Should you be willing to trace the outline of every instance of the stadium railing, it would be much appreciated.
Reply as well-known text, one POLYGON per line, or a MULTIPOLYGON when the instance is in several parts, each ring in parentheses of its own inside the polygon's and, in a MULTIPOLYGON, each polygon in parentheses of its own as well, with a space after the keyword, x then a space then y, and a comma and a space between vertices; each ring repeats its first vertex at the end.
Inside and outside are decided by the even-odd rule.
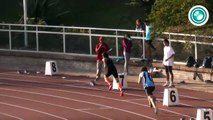
MULTIPOLYGON (((95 50, 94 52, 95 45, 99 36, 103 36, 113 49, 112 56, 117 57, 122 55, 121 41, 125 33, 131 34, 131 38, 133 42, 133 49, 132 58, 145 58, 144 35, 143 31, 130 30, 124 29, 97 28, 89 27, 62 26, 40 25, 33 25, 27 24, 26 27, 22 24, 12 24, 0 23, 0 50, 13 51, 39 52, 66 54, 74 54, 91 55, 95 55, 95 50), (142 32, 142 36, 138 35, 142 32)), ((209 36, 190 34, 174 33, 164 32, 156 37, 154 44, 158 49, 154 55, 157 61, 158 60, 162 59, 162 53, 163 55, 162 47, 162 43, 159 43, 165 38, 169 39, 176 52, 176 61, 184 62, 189 55, 193 55, 197 59, 201 59, 208 55, 212 55, 213 51, 213 36, 209 36)))

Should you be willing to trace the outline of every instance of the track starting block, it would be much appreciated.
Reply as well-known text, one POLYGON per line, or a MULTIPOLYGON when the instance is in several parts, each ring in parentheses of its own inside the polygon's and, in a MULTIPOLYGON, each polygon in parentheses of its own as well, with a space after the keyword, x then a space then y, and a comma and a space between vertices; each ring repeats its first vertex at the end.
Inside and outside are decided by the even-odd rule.
POLYGON ((54 75, 58 74, 58 69, 56 61, 46 61, 45 70, 45 75, 54 75))
POLYGON ((179 103, 179 97, 178 92, 176 88, 165 88, 164 91, 163 101, 163 105, 166 106, 178 105, 179 103))
MULTIPOLYGON (((119 81, 122 86, 123 89, 126 89, 128 87, 127 80, 127 75, 123 73, 119 73, 118 76, 119 81)), ((113 80, 113 87, 112 85, 113 88, 112 89, 118 90, 118 85, 114 77, 113 80)))
POLYGON ((211 109, 199 108, 198 110, 197 108, 197 113, 196 120, 213 120, 212 110, 211 109))

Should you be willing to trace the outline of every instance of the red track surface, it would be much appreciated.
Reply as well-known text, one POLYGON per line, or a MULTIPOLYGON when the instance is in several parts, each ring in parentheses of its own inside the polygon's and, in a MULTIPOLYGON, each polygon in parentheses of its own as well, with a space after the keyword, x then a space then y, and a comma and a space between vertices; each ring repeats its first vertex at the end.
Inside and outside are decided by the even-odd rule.
POLYGON ((98 82, 101 84, 91 88, 88 83, 92 78, 81 76, 66 76, 66 79, 62 79, 61 76, 44 76, 44 74, 18 74, 13 71, 6 71, 1 70, 0 75, 0 120, 178 120, 184 116, 187 120, 191 117, 196 118, 196 112, 198 107, 205 107, 213 109, 213 94, 182 89, 178 88, 180 100, 180 104, 172 107, 163 106, 162 103, 163 93, 163 89, 161 86, 157 86, 154 94, 156 95, 158 101, 157 103, 159 110, 158 116, 154 114, 154 110, 148 106, 147 98, 141 86, 134 83, 128 83, 129 88, 124 92, 124 96, 120 97, 117 91, 108 91, 105 83, 101 80, 98 82))

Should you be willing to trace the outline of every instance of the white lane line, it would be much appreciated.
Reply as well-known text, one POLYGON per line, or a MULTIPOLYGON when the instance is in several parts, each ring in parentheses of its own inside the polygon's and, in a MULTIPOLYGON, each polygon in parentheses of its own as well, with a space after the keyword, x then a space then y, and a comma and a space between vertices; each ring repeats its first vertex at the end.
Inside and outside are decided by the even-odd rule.
POLYGON ((95 108, 89 108, 77 109, 78 110, 88 111, 95 110, 102 110, 113 109, 111 108, 101 107, 97 109, 95 108))
MULTIPOLYGON (((66 92, 71 93, 78 94, 82 95, 95 97, 104 99, 108 99, 116 101, 120 101, 125 102, 130 104, 134 104, 139 105, 144 107, 148 107, 149 109, 149 106, 144 104, 134 103, 136 102, 130 102, 126 100, 122 100, 118 99, 110 98, 102 96, 92 95, 94 94, 89 94, 78 92, 69 91, 65 90, 60 90, 56 89, 46 88, 39 87, 39 88, 44 89, 56 91, 66 92)), ((184 116, 187 117, 191 117, 191 116, 184 114, 169 110, 163 109, 164 108, 159 108, 159 110, 160 110, 172 113, 178 115, 184 116)), ((33 84, 33 82, 38 83, 43 83, 45 82, 31 81, 33 84)), ((79 86, 68 85, 74 87, 79 88, 79 86)), ((134 113, 130 111, 129 113, 135 114, 134 113)), ((54 85, 58 85, 56 84, 51 84, 54 85)), ((65 85, 61 85, 59 86, 63 86, 65 85)), ((84 87, 82 88, 86 88, 88 87, 84 87)), ((137 112, 136 116, 138 114, 137 112)), ((99 90, 101 90, 100 88, 99 90)), ((91 90, 91 87, 90 88, 91 90)))
MULTIPOLYGON (((209 102, 213 103, 213 100, 210 99, 208 100, 196 97, 185 95, 178 95, 181 97, 188 98, 196 100, 209 102)), ((163 94, 163 92, 161 92, 159 93, 163 94)), ((204 94, 205 94, 205 93, 204 92, 204 94)), ((210 94, 211 94, 211 93, 210 92, 210 94)))
MULTIPOLYGON (((198 100, 209 102, 213 103, 213 100, 208 100, 197 97, 190 96, 186 95, 178 95, 181 97, 193 99, 198 100)), ((35 76, 21 75, 19 76, 22 76, 30 78, 38 78, 36 79, 43 78, 47 78, 49 77, 35 76)), ((62 79, 65 81, 74 82, 84 83, 88 84, 89 83, 85 81, 75 80, 70 81, 72 80, 68 80, 64 79, 66 80, 62 79)), ((93 88, 89 87, 91 88, 81 86, 81 88, 96 90, 101 90, 97 88, 93 88)), ((134 94, 128 93, 124 93, 127 95, 131 95, 141 97, 141 95, 134 94)), ((13 75, 5 73, 0 73, 0 74, 5 75, 5 74, 7 75, 14 76, 18 76, 16 75, 15 75, 11 74, 13 75)), ((130 88, 132 89, 141 90, 143 89, 137 88, 130 88)), ((73 87, 73 85, 66 85, 64 86, 69 86, 73 87)), ((37 82, 40 83, 49 83, 47 82, 37 82)), ((51 79, 55 79, 55 80, 59 78, 53 78, 51 79)), ((58 85, 59 84, 51 83, 52 84, 58 85)), ((26 80, 26 82, 29 82, 29 80, 26 80)), ((162 94, 164 93, 162 92, 158 92, 162 94)), ((36 82, 38 81, 34 81, 32 82, 36 82)), ((21 81, 23 80, 18 79, 21 81)), ((76 86, 79 87, 80 89, 80 86, 76 86)), ((190 106, 192 105, 187 105, 190 106)), ((12 77, 11 79, 13 79, 12 77)))
POLYGON ((25 120, 21 118, 16 116, 11 115, 6 113, 0 112, 0 114, 6 116, 17 119, 18 120, 25 120))
MULTIPOLYGON (((75 109, 73 108, 60 105, 56 104, 49 103, 41 101, 31 99, 20 97, 13 96, 2 94, 0 94, 0 96, 8 97, 16 99, 24 100, 28 101, 35 102, 39 103, 53 106, 62 108, 66 109, 73 110, 80 112, 87 113, 87 114, 92 114, 90 113, 89 112, 85 112, 84 109, 75 109)), ((93 114, 91 115, 97 116, 95 117, 99 117, 107 120, 111 120, 113 119, 109 118, 96 114, 92 113, 93 114)), ((110 108, 103 107, 101 108, 99 109, 108 109, 110 108)), ((85 111, 87 109, 89 108, 86 108, 85 111)))
MULTIPOLYGON (((16 90, 4 88, 0 88, 0 89, 10 91, 25 93, 31 94, 44 96, 56 98, 67 100, 72 101, 85 103, 94 105, 103 107, 110 108, 120 111, 128 113, 142 117, 152 120, 156 120, 156 119, 142 114, 126 110, 125 110, 118 108, 110 106, 104 105, 105 104, 100 104, 92 102, 85 101, 77 99, 75 99, 64 97, 53 95, 41 93, 35 92, 31 92, 27 91, 19 90, 16 89, 16 90)), ((39 87, 39 88, 43 89, 40 87, 39 87)))
MULTIPOLYGON (((51 85, 51 84, 53 85, 57 85, 59 86, 59 84, 53 83, 49 84, 51 83, 47 82, 43 82, 32 80, 22 80, 14 78, 10 78, 0 77, 0 79, 13 80, 13 81, 16 80, 23 82, 27 82, 30 83, 28 82, 40 83, 47 84, 51 85)), ((87 89, 92 90, 107 91, 109 90, 103 90, 98 88, 92 87, 77 86, 67 85, 60 85, 60 86, 64 86, 73 87, 87 89)), ((72 81, 70 80, 66 80, 69 81, 71 83, 77 82, 82 83, 86 83, 84 84, 89 85, 88 81, 73 80, 72 81)), ((34 76, 30 77, 32 76, 28 76, 27 77, 32 78, 36 78, 39 79, 43 78, 46 79, 47 77, 38 76, 34 76)), ((130 95, 134 96, 143 97, 140 95, 128 93, 125 93, 126 95, 130 95)), ((139 87, 139 89, 135 88, 130 88, 132 89, 141 90, 139 87)), ((13 75, 7 74, 10 76, 15 76, 17 75, 13 75)), ((27 75, 21 75, 24 77, 26 77, 26 76, 27 75)), ((111 91, 115 93, 117 92, 111 91)), ((57 80, 54 78, 53 78, 53 79, 57 80)), ((63 78, 62 80, 64 80, 63 78)))
MULTIPOLYGON (((191 105, 179 102, 179 105, 182 105, 188 107, 193 107, 195 106, 191 105)), ((163 102, 163 99, 161 98, 157 98, 157 101, 162 102, 163 102)))
POLYGON ((3 102, 0 102, 0 104, 13 107, 19 108, 31 111, 36 112, 50 116, 63 120, 69 120, 67 119, 62 117, 49 113, 38 110, 33 109, 21 106, 16 105, 3 102))
MULTIPOLYGON (((48 79, 46 78, 51 79, 49 78, 56 80, 58 80, 58 78, 51 77, 41 76, 32 76, 24 74, 8 74, 11 73, 15 73, 13 72, 8 72, 10 73, 0 73, 0 75, 16 76, 19 76, 29 78, 34 78, 38 79, 42 78, 43 79, 48 79)), ((60 80, 67 81, 72 83, 76 82, 80 83, 84 83, 88 85, 89 83, 89 81, 74 80, 72 79, 62 79, 60 80)), ((128 89, 135 90, 144 90, 141 88, 128 87, 128 89)), ((81 75, 80 77, 82 77, 81 75)), ((139 94, 138 96, 140 96, 139 94)))
MULTIPOLYGON (((44 82, 37 81, 33 80, 22 80, 14 78, 10 78, 6 77, 8 78, 2 77, 0 79, 13 80, 14 81, 15 80, 23 82, 29 82, 27 83, 31 82, 43 84, 56 85, 61 86, 65 86, 79 88, 91 90, 105 91, 105 92, 109 90, 103 90, 98 88, 92 87, 77 86, 69 85, 62 85, 54 83, 44 82)), ((84 84, 88 85, 89 83, 84 81, 74 80, 70 81, 69 79, 69 82, 73 83, 74 82, 86 83, 84 84)), ((127 93, 124 94, 127 95, 135 96, 139 97, 143 97, 143 96, 135 94, 127 93)), ((48 78, 46 77, 40 77, 34 76, 34 78, 40 79, 41 78, 48 78)), ((117 92, 111 91, 115 93, 117 92)), ((28 77, 33 78, 29 76, 28 76, 28 77)), ((15 76, 14 74, 13 76, 15 76)))
MULTIPOLYGON (((56 80, 60 79, 64 81, 69 81, 72 79, 66 79, 58 78, 51 76, 44 76, 46 75, 42 76, 37 76, 22 74, 12 74, 4 73, 0 73, 0 75, 14 76, 18 77, 17 76, 28 78, 39 78, 48 79, 46 78, 51 79, 49 78, 56 80)), ((90 84, 88 82, 79 80, 71 80, 73 81, 81 83, 85 83, 90 84)))
MULTIPOLYGON (((76 92, 63 90, 54 89, 48 88, 49 89, 56 91, 66 92, 71 93, 79 94, 83 95, 96 97, 105 99, 109 99, 113 100, 126 102, 128 103, 135 104, 132 102, 128 102, 127 100, 123 100, 111 98, 100 96, 85 94, 80 92, 76 92)), ((28 81, 30 80, 24 80, 16 79, 19 81, 30 82, 34 83, 47 84, 52 85, 50 84, 54 85, 63 86, 68 86, 78 88, 90 89, 94 90, 94 88, 88 87, 79 86, 71 85, 60 85, 53 83, 49 84, 51 83, 45 82, 40 82, 32 80, 28 81)), ((164 111, 169 112, 174 114, 181 115, 187 117, 191 117, 191 116, 184 114, 183 114, 173 111, 161 108, 158 109, 164 111)), ((140 104, 140 106, 149 107, 149 106, 144 104, 140 104)), ((96 90, 103 91, 105 91, 97 88, 95 88, 95 89, 96 90)), ((43 88, 43 89, 47 89, 47 88, 43 88)), ((140 96, 142 95, 138 95, 136 96, 140 96)), ((6 79, 8 78, 3 78, 6 79)), ((139 103, 134 103, 137 104, 139 103)), ((187 105, 190 106, 192 105, 187 105)), ((14 79, 13 77, 12 79, 14 79)), ((10 78, 9 80, 11 80, 10 78)), ((40 88, 42 88, 41 86, 40 88)))
MULTIPOLYGON (((51 83, 45 82, 40 82, 32 80, 23 80, 17 79, 18 81, 31 82, 39 83, 43 84, 41 83, 46 84, 52 85, 50 84, 54 85, 63 86, 68 86, 77 88, 81 88, 94 90, 98 90, 105 91, 97 88, 85 87, 81 86, 69 85, 60 85, 53 83, 49 84, 51 83)), ((126 93, 124 94, 131 95, 141 97, 141 95, 132 94, 126 93)), ((187 106, 191 106, 193 105, 189 105, 181 103, 179 103, 187 106)), ((168 112, 168 110, 164 109, 160 109, 166 111, 168 112)), ((207 100, 205 101, 210 102, 212 101, 207 101, 207 100)), ((12 78, 8 80, 14 79, 12 78)), ((181 113, 177 113, 178 115, 181 113)), ((191 117, 189 116, 185 115, 188 117, 191 117)), ((41 77, 36 77, 39 78, 41 77)), ((5 79, 7 79, 6 77, 5 79)))
POLYGON ((147 101, 147 98, 139 98, 137 99, 128 99, 125 101, 147 101))
MULTIPOLYGON (((0 74, 4 75, 13 76, 17 76, 17 75, 29 78, 38 78, 36 79, 43 78, 50 78, 48 77, 37 76, 33 76, 18 74, 12 74, 4 73, 0 73, 0 74)), ((200 100, 213 103, 213 100, 210 99, 208 100, 196 97, 185 95, 178 95, 184 97, 184 98, 188 98, 198 100, 200 100)), ((85 81, 75 80, 68 80, 62 79, 62 80, 71 82, 71 83, 75 82, 84 83, 88 84, 89 83, 85 81)), ((83 87, 78 86, 76 87, 90 89, 95 90, 99 90, 101 89, 95 88, 93 88, 83 87)), ((138 95, 129 93, 125 93, 125 94, 130 95, 137 96, 141 97, 141 95, 138 95)), ((16 80, 22 81, 29 82, 29 80, 25 80, 15 79, 16 80)), ((143 89, 138 88, 140 89, 135 88, 133 89, 141 90, 143 89)), ((68 86, 74 87, 75 86, 69 85, 65 85, 68 86)), ((38 81, 31 80, 30 81, 36 82, 38 81)), ((56 78, 53 77, 51 78, 56 80, 56 78)), ((163 92, 159 92, 159 93, 163 94, 163 92)), ((10 80, 15 78, 12 78, 8 80, 10 80)), ((45 82, 43 83, 47 83, 49 82, 45 82)), ((1 77, 1 78, 5 79, 2 77, 1 77)), ((42 82, 37 82, 40 83, 42 82)), ((58 85, 57 83, 56 85, 58 85)))
MULTIPOLYGON (((106 97, 97 95, 89 94, 78 92, 69 91, 65 90, 61 90, 48 88, 43 88, 45 89, 57 91, 65 92, 69 93, 78 94, 82 95, 95 97, 99 98, 112 100, 116 101, 120 101, 132 104, 139 105, 144 107, 148 107, 149 109, 149 106, 144 104, 140 104, 135 102, 130 102, 132 101, 118 99, 106 97)), ((178 115, 184 116, 187 117, 191 117, 191 116, 184 114, 169 110, 168 110, 161 108, 157 108, 160 110, 172 113, 178 115)), ((75 87, 77 87, 76 85, 75 87)))
MULTIPOLYGON (((212 100, 205 100, 205 99, 201 99, 196 97, 188 96, 187 95, 180 95, 184 97, 188 97, 193 99, 202 100, 202 101, 213 102, 212 100)), ((77 87, 78 88, 92 89, 87 87, 80 87, 80 86, 66 85, 71 87, 77 87)), ((192 105, 187 105, 188 104, 180 103, 186 106, 192 106, 192 105)), ((141 97, 141 95, 131 94, 131 95, 134 95, 134 96, 140 96, 141 97)), ((41 78, 41 77, 37 77, 37 76, 35 76, 36 78, 41 78)), ((79 80, 76 81, 75 82, 79 82, 79 80)), ((37 83, 41 83, 41 82, 38 82, 36 81, 37 83)), ((82 83, 85 83, 85 82, 81 81, 82 83)), ((25 82, 29 82, 29 80, 25 82)), ((73 80, 69 82, 73 82, 73 80)), ((48 83, 45 82, 47 85, 48 83)), ((58 84, 55 84, 55 85, 58 85, 58 84)), ((97 90, 100 90, 100 89, 97 89, 97 90)), ((63 86, 62 84, 61 86, 63 86)), ((93 88, 92 90, 94 90, 93 88)), ((104 90, 102 90, 103 92, 104 90)), ((127 92, 126 94, 128 94, 127 92)), ((44 77, 43 77, 44 78, 44 77)), ((46 78, 46 77, 45 78, 46 78)), ((30 80, 31 81, 31 80, 30 80)), ((35 81, 34 81, 35 82, 35 81)), ((162 92, 161 92, 162 93, 162 92)), ((129 94, 130 95, 130 94, 129 94)), ((167 110, 166 111, 167 111, 167 110)))

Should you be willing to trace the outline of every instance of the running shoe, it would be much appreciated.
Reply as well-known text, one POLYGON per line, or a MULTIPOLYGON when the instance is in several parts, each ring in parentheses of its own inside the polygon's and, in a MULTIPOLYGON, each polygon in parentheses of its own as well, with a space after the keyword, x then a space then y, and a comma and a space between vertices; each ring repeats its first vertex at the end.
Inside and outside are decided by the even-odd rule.
POLYGON ((163 87, 167 87, 169 84, 169 82, 166 82, 163 86, 163 87))
POLYGON ((158 108, 156 108, 158 107, 154 108, 154 112, 157 116, 158 112, 158 108))
POLYGON ((108 90, 111 91, 112 89, 112 85, 109 85, 109 86, 108 90))
POLYGON ((91 82, 89 83, 91 86, 95 86, 95 81, 91 80, 93 81, 89 81, 91 82))
POLYGON ((175 87, 173 83, 170 83, 168 87, 170 88, 175 87))
POLYGON ((122 96, 124 95, 123 91, 120 91, 119 95, 122 96))
POLYGON ((151 107, 153 107, 151 102, 149 100, 149 107, 153 108, 151 107))

